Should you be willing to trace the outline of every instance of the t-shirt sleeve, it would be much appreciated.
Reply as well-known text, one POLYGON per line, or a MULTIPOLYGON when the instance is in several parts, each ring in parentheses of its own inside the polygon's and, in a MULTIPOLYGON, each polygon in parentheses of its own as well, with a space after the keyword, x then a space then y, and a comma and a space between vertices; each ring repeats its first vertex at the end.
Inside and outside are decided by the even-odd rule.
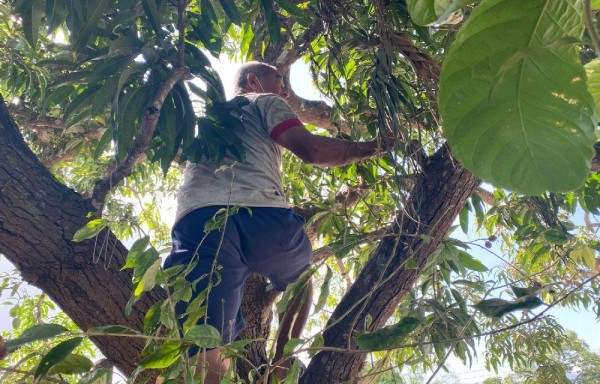
POLYGON ((273 94, 263 95, 257 99, 256 104, 260 112, 267 131, 273 140, 286 130, 295 126, 303 126, 301 121, 284 99, 277 95, 273 94))

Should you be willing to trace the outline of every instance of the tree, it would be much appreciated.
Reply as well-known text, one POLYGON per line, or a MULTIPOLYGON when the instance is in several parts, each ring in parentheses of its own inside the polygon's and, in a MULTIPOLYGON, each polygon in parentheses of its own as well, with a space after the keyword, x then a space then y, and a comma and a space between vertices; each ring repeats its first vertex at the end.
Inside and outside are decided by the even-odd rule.
MULTIPOLYGON (((398 138, 385 157, 340 169, 324 170, 304 165, 288 155, 284 171, 290 201, 308 220, 317 249, 316 279, 323 282, 316 307, 332 309, 331 317, 318 320, 322 330, 316 337, 289 345, 314 354, 301 383, 352 382, 378 373, 387 365, 420 364, 424 369, 443 366, 450 353, 468 362, 475 352, 474 338, 490 334, 488 365, 522 364, 528 356, 513 352, 516 341, 552 352, 560 347, 562 332, 544 312, 518 318, 518 311, 490 320, 468 307, 513 285, 515 300, 525 285, 552 305, 597 307, 598 243, 593 237, 594 223, 577 228, 570 218, 578 210, 597 215, 600 205, 599 146, 594 147, 597 118, 594 100, 598 61, 594 60, 596 33, 592 24, 584 37, 584 18, 595 15, 576 0, 559 2, 498 0, 444 2, 415 0, 365 3, 319 1, 289 2, 117 0, 111 1, 30 0, 0 6, 2 25, 2 92, 9 103, 0 105, 0 250, 21 273, 23 279, 43 289, 82 330, 95 329, 91 337, 105 356, 126 374, 174 363, 165 375, 181 370, 178 334, 168 310, 176 297, 184 297, 189 287, 179 285, 169 272, 159 270, 158 251, 168 243, 148 200, 161 189, 174 192, 178 162, 205 156, 216 159, 228 151, 243 161, 244 150, 235 133, 239 123, 231 113, 238 101, 227 102, 221 82, 206 54, 259 59, 274 64, 289 77, 289 66, 303 58, 309 61, 316 85, 333 104, 302 99, 291 89, 290 103, 308 125, 356 138, 371 137, 390 126, 398 138), (488 268, 472 255, 477 246, 490 246, 500 237, 507 264, 487 282, 488 268), (466 242, 448 237, 457 216, 463 230, 475 227, 485 233, 480 241, 466 242), (128 252, 118 238, 137 237, 144 227, 153 230, 152 247, 144 237, 128 252), (146 333, 144 337, 110 337, 105 325, 146 333), (379 363, 367 368, 364 361, 374 350, 379 363), (180 295, 167 295, 161 284, 176 286, 180 295), (142 214, 132 213, 133 200, 141 200, 142 214), (481 177, 498 187, 481 186, 481 177), (163 344, 153 341, 163 336, 171 339, 163 344)), ((253 340, 237 363, 242 377, 268 361, 267 345, 275 296, 255 275, 247 282, 244 306, 248 326, 241 339, 253 340)), ((185 341, 208 346, 205 336, 185 341)), ((289 294, 277 306, 285 307, 289 294)))

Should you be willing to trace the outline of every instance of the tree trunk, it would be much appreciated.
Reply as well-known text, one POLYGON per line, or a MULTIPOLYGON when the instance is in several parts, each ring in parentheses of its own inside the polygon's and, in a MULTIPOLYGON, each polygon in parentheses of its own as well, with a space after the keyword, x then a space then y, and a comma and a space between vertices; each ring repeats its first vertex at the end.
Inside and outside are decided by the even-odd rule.
POLYGON ((301 379, 301 383, 312 384, 323 383, 356 382, 364 363, 366 353, 351 352, 357 349, 354 339, 354 330, 364 330, 365 320, 369 314, 373 320, 368 330, 372 331, 382 327, 395 310, 400 301, 414 284, 431 253, 437 249, 467 199, 481 182, 469 172, 454 161, 446 145, 439 150, 425 169, 421 178, 406 204, 405 210, 398 215, 396 223, 391 230, 397 236, 384 239, 374 254, 336 308, 328 323, 324 336, 325 346, 348 350, 344 352, 323 351, 317 354, 312 360, 305 375, 301 379), (407 269, 404 264, 411 257, 419 266, 415 269, 407 269))
MULTIPOLYGON (((83 330, 98 326, 118 324, 142 330, 145 311, 156 301, 164 298, 164 292, 156 290, 148 294, 134 306, 130 317, 125 317, 124 310, 132 290, 131 273, 119 270, 124 264, 127 250, 113 234, 105 229, 97 238, 77 243, 71 241, 75 232, 89 221, 86 216, 95 210, 88 200, 62 184, 51 175, 27 146, 0 96, 0 181, 0 251, 20 272, 24 280, 42 290, 83 330)), ((93 341, 107 358, 125 374, 130 374, 137 366, 138 356, 144 345, 144 340, 120 337, 96 337, 93 341)))

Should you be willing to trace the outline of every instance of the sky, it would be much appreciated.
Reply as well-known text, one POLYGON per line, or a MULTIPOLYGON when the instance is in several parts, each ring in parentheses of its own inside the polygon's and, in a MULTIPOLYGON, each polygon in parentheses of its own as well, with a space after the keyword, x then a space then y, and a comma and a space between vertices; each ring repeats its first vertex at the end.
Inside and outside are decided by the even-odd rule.
MULTIPOLYGON (((599 325, 594 312, 582 310, 577 311, 561 308, 554 308, 549 311, 550 315, 555 316, 564 327, 574 331, 590 346, 591 350, 600 352, 600 338, 599 325)), ((312 80, 306 63, 298 62, 292 68, 290 77, 294 91, 301 96, 308 99, 324 99, 312 85, 312 80)), ((478 361, 472 368, 463 367, 457 360, 449 360, 450 369, 458 375, 462 383, 468 384, 473 383, 479 383, 487 377, 496 376, 484 370, 482 362, 478 361)), ((211 56, 213 66, 221 75, 228 98, 233 96, 233 76, 239 64, 224 60, 218 61, 211 56)), ((498 259, 490 253, 482 249, 473 248, 472 255, 488 266, 498 265, 498 259)), ((0 304, 0 332, 10 329, 11 319, 8 313, 10 305, 0 304)), ((0 276, 14 268, 5 258, 0 258, 0 276)), ((6 293, 0 296, 0 303, 6 303, 6 293)), ((166 215, 167 224, 172 224, 168 222, 171 215, 166 215)), ((33 294, 36 290, 32 288, 28 290, 33 294)), ((476 234, 470 237, 477 238, 476 234)))

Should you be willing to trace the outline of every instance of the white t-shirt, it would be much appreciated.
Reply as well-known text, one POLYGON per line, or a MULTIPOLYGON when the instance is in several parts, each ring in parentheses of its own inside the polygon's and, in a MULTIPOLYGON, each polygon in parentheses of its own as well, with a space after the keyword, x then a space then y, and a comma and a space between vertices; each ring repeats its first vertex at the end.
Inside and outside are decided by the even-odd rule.
POLYGON ((230 168, 236 159, 228 152, 223 161, 216 163, 203 159, 198 163, 188 162, 184 174, 184 183, 179 189, 175 223, 193 210, 207 206, 222 205, 258 207, 273 207, 288 208, 281 181, 281 149, 273 140, 286 129, 296 126, 302 126, 301 121, 284 99, 274 94, 259 94, 251 93, 243 95, 249 99, 250 103, 243 107, 242 118, 245 131, 238 134, 245 146, 246 160, 230 168))

